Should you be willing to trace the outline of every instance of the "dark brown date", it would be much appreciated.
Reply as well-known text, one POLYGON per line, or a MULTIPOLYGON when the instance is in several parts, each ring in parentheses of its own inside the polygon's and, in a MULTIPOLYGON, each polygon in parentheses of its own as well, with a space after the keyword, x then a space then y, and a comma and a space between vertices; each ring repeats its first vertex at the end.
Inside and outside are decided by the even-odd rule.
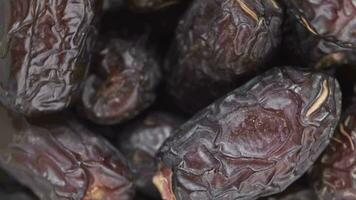
POLYGON ((349 107, 339 124, 339 126, 332 139, 330 144, 318 163, 318 164, 313 170, 312 176, 315 190, 316 190, 320 199, 327 200, 356 200, 356 190, 354 184, 356 180, 355 170, 356 164, 355 158, 356 154, 356 106, 354 105, 349 107))
POLYGON ((89 53, 93 43, 93 38, 96 34, 96 30, 93 24, 99 9, 101 6, 98 0, 63 0, 57 1, 43 0, 39 1, 35 0, 2 0, 0 3, 0 101, 6 106, 27 115, 36 115, 40 113, 49 113, 61 110, 69 106, 78 92, 79 87, 86 74, 87 69, 90 58, 89 53))
POLYGON ((132 199, 134 193, 131 178, 131 174, 122 155, 105 140, 102 138, 94 135, 89 131, 70 117, 57 119, 45 120, 36 125, 30 124, 22 117, 13 116, 0 106, 0 119, 2 130, 2 139, 0 143, 0 166, 8 172, 24 185, 28 187, 42 200, 127 200, 132 199))
POLYGON ((279 45, 281 38, 281 26, 283 13, 281 8, 275 0, 238 0, 234 1, 224 0, 205 0, 203 1, 194 1, 181 21, 176 32, 174 43, 171 48, 166 64, 167 72, 168 91, 182 109, 190 113, 197 111, 208 105, 218 97, 220 97, 246 81, 258 72, 272 56, 279 45))
POLYGON ((171 136, 174 129, 179 127, 184 122, 181 118, 165 112, 153 112, 150 113, 142 119, 137 120, 127 126, 121 131, 119 131, 120 136, 118 142, 119 148, 129 160, 131 165, 130 169, 134 170, 135 182, 139 191, 147 196, 158 198, 161 196, 152 183, 152 179, 157 169, 155 158, 155 156, 161 146, 166 139, 171 136))
POLYGON ((320 0, 316 1, 312 0, 285 0, 287 7, 288 7, 289 19, 286 24, 291 31, 288 33, 291 35, 286 35, 287 40, 286 44, 293 50, 293 56, 305 65, 313 67, 318 64, 319 60, 332 53, 343 51, 356 51, 356 38, 355 34, 356 30, 356 3, 352 0, 320 0))
POLYGON ((287 187, 301 176, 314 162, 328 144, 339 119, 341 107, 341 94, 337 80, 325 74, 300 71, 288 67, 284 68, 275 68, 253 79, 241 87, 228 94, 200 112, 179 128, 173 136, 166 141, 160 150, 159 157, 162 163, 161 169, 154 178, 154 182, 161 192, 164 200, 194 200, 201 199, 228 200, 247 199, 251 200, 283 191, 287 187))
POLYGON ((132 118, 152 104, 156 97, 155 91, 160 79, 160 71, 158 65, 151 55, 148 54, 141 45, 114 38, 111 38, 98 45, 99 52, 95 59, 93 69, 95 70, 86 81, 82 96, 82 106, 84 111, 89 119, 96 123, 103 124, 115 124, 132 118))
POLYGON ((138 12, 149 12, 158 10, 163 9, 178 3, 181 1, 185 1, 183 0, 128 0, 128 4, 131 10, 138 12))

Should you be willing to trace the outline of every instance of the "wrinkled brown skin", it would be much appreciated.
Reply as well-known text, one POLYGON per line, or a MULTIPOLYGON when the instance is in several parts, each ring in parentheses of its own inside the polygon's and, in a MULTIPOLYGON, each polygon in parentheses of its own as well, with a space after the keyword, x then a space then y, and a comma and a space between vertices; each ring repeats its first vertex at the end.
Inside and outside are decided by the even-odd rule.
POLYGON ((313 67, 319 63, 320 59, 332 53, 343 51, 356 51, 356 37, 355 33, 356 29, 356 3, 352 0, 321 0, 317 1, 311 0, 284 0, 288 10, 289 19, 286 24, 290 30, 286 36, 287 40, 286 44, 290 49, 295 59, 307 66, 313 67))
POLYGON ((128 120, 133 118, 152 104, 156 97, 156 89, 160 80, 160 70, 154 58, 145 51, 140 45, 118 39, 112 38, 97 46, 100 50, 95 60, 92 68, 97 70, 90 75, 86 81, 82 96, 82 106, 88 118, 94 122, 100 124, 113 124, 128 120))
POLYGON ((120 136, 118 142, 119 148, 129 160, 131 165, 130 169, 134 170, 135 184, 140 192, 148 196, 158 199, 161 196, 152 183, 152 179, 157 169, 155 156, 161 146, 167 138, 171 136, 174 129, 179 127, 183 123, 183 119, 170 113, 160 112, 151 112, 141 119, 139 119, 125 127, 123 131, 119 131, 120 136))
POLYGON ((343 117, 340 121, 339 126, 327 149, 317 164, 319 164, 312 170, 312 178, 315 190, 318 192, 319 199, 328 200, 356 200, 356 189, 354 185, 356 178, 355 174, 356 160, 355 162, 356 151, 355 147, 356 143, 356 106, 354 105, 347 109, 343 117))
POLYGON ((31 125, 20 117, 13 117, 2 108, 0 108, 0 116, 2 131, 2 140, 0 146, 0 165, 20 182, 31 189, 41 200, 129 200, 133 198, 134 191, 131 176, 126 163, 122 155, 110 145, 107 141, 100 137, 94 135, 82 126, 72 119, 57 119, 52 122, 42 122, 46 125, 31 125))
MULTIPOLYGON (((162 169, 172 171, 172 182, 173 195, 165 195, 167 200, 196 200, 200 199, 229 200, 253 200, 257 198, 274 194, 282 191, 301 176, 314 162, 328 144, 339 119, 341 106, 341 93, 337 81, 333 78, 325 74, 300 71, 287 67, 282 69, 275 68, 255 78, 244 85, 228 94, 200 112, 179 128, 173 136, 166 141, 160 150, 159 157, 163 165, 162 169)), ((159 183, 159 180, 169 180, 169 173, 163 172, 167 175, 156 176, 156 185, 161 188, 161 193, 169 190, 169 181, 159 183)))
POLYGON ((151 12, 163 9, 181 2, 186 0, 128 0, 128 5, 131 10, 135 12, 151 12))
POLYGON ((9 108, 27 115, 36 115, 44 113, 50 113, 61 110, 69 106, 78 91, 79 87, 85 76, 90 59, 89 52, 91 50, 96 30, 94 26, 94 22, 99 10, 101 1, 95 0, 63 0, 57 1, 43 0, 39 1, 33 0, 6 0, 0 2, 0 101, 9 108))
POLYGON ((214 101, 215 99, 224 95, 246 81, 258 72, 273 55, 279 45, 281 38, 281 26, 283 13, 281 8, 275 0, 238 0, 234 1, 226 0, 206 0, 204 1, 194 1, 184 17, 181 20, 177 29, 175 39, 170 51, 166 64, 167 72, 168 91, 180 107, 186 112, 193 113, 203 108, 214 101))

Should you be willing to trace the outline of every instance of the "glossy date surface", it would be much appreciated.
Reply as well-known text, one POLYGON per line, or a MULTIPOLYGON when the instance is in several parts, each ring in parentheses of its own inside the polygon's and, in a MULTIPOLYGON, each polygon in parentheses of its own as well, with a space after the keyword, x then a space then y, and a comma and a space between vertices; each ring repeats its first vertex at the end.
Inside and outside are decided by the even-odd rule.
POLYGON ((157 191, 152 183, 152 179, 157 169, 157 166, 155 156, 161 146, 167 138, 171 136, 174 129, 179 127, 183 122, 182 118, 169 113, 156 111, 148 113, 144 118, 136 120, 128 125, 122 130, 118 131, 119 136, 118 142, 119 148, 124 154, 131 164, 131 168, 134 172, 135 182, 140 192, 148 196, 159 198, 160 196, 158 191, 157 191))
POLYGON ((220 97, 243 83, 257 73, 274 54, 281 40, 281 28, 283 12, 278 3, 274 0, 254 0, 250 1, 242 0, 231 1, 227 0, 206 0, 204 1, 194 1, 180 22, 176 31, 176 35, 166 63, 168 90, 180 107, 186 111, 192 113, 201 109, 209 104, 217 98, 220 97))
POLYGON ((303 64, 314 67, 313 65, 318 64, 319 60, 328 55, 334 53, 341 51, 356 51, 356 3, 352 0, 320 0, 316 1, 312 0, 285 0, 290 18, 289 22, 285 23, 292 28, 291 35, 286 35, 287 39, 287 45, 291 47, 296 54, 297 58, 304 62, 303 64))
POLYGON ((0 101, 9 108, 27 115, 35 115, 41 113, 48 113, 58 111, 68 107, 78 93, 78 89, 86 74, 90 57, 89 52, 92 47, 93 41, 96 31, 94 24, 98 11, 101 6, 100 1, 92 0, 63 0, 57 1, 43 0, 39 1, 33 0, 2 0, 0 3, 0 101))
POLYGON ((345 114, 339 124, 339 126, 327 149, 314 169, 312 174, 314 187, 317 192, 320 199, 329 200, 351 200, 356 199, 356 189, 354 184, 356 180, 355 169, 356 171, 356 163, 355 159, 356 153, 356 106, 354 105, 347 109, 345 114))
POLYGON ((154 183, 161 192, 163 199, 172 200, 186 200, 209 199, 220 200, 255 199, 277 193, 282 191, 301 176, 314 162, 328 144, 339 119, 341 107, 341 93, 337 81, 333 78, 325 74, 297 70, 290 67, 275 68, 253 79, 241 87, 228 94, 197 114, 190 120, 179 128, 173 136, 166 141, 160 150, 159 157, 162 163, 161 169, 154 178, 154 183))
POLYGON ((133 118, 153 103, 156 97, 156 88, 160 80, 160 70, 156 61, 145 49, 138 44, 115 38, 110 38, 101 42, 98 46, 98 52, 93 63, 93 72, 86 80, 82 96, 82 107, 87 117, 97 124, 115 124, 133 118))
POLYGON ((35 125, 29 123, 22 117, 14 116, 6 111, 4 108, 0 107, 0 120, 2 128, 2 139, 0 145, 0 166, 7 171, 25 186, 29 188, 42 200, 129 200, 133 198, 134 191, 131 179, 131 175, 123 156, 111 145, 105 139, 94 135, 76 121, 67 116, 67 118, 51 118, 35 125))

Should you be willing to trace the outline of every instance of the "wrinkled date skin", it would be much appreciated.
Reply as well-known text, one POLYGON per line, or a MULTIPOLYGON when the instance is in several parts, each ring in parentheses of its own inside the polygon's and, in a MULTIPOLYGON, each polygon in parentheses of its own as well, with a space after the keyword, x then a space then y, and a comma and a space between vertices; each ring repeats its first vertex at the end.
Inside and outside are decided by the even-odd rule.
POLYGON ((179 106, 187 112, 192 113, 201 109, 211 103, 218 97, 220 97, 246 81, 259 71, 274 53, 279 45, 281 38, 282 9, 275 0, 238 0, 234 1, 226 0, 207 0, 203 1, 194 1, 184 17, 180 22, 177 30, 174 43, 171 48, 166 64, 168 88, 168 91, 173 97, 179 106))
POLYGON ((104 139, 96 136, 83 127, 74 120, 62 119, 44 123, 46 125, 31 125, 21 118, 17 117, 13 117, 2 108, 0 108, 0 117, 2 129, 2 136, 0 160, 1 167, 6 170, 20 182, 31 189, 41 200, 130 200, 133 196, 133 185, 130 180, 130 172, 122 155, 116 150, 104 139))
POLYGON ((181 1, 186 1, 184 0, 128 0, 128 4, 131 10, 135 11, 136 12, 150 12, 166 8, 173 5, 178 3, 181 1))
POLYGON ((160 71, 158 65, 152 56, 147 53, 140 45, 114 38, 112 38, 99 45, 99 52, 94 63, 93 69, 97 69, 94 73, 90 75, 86 82, 82 96, 82 104, 87 117, 96 123, 103 124, 115 124, 130 119, 134 117, 153 103, 156 97, 155 91, 160 79, 160 71))
POLYGON ((312 176, 315 190, 316 190, 320 199, 329 200, 351 200, 356 199, 356 189, 354 184, 356 180, 355 172, 356 168, 356 160, 355 162, 356 150, 355 146, 356 144, 356 106, 354 105, 347 109, 347 111, 340 122, 338 128, 327 149, 321 158, 317 166, 313 170, 312 176))
POLYGON ((311 0, 285 0, 288 9, 289 17, 287 24, 291 30, 286 36, 287 40, 286 44, 293 50, 296 57, 299 61, 304 61, 304 64, 313 67, 318 64, 319 60, 328 55, 340 51, 356 51, 356 5, 354 0, 321 0, 317 1, 311 0))
POLYGON ((200 112, 188 122, 181 126, 173 136, 166 141, 160 150, 159 157, 162 162, 161 169, 154 178, 155 185, 159 188, 164 199, 191 200, 203 199, 226 200, 246 199, 251 200, 283 191, 287 187, 301 176, 314 162, 327 145, 338 122, 341 106, 341 93, 337 81, 325 74, 300 71, 287 67, 282 69, 275 68, 255 78, 239 88, 228 94, 200 112))
POLYGON ((174 129, 179 127, 183 122, 182 118, 165 112, 151 112, 142 119, 140 119, 128 125, 120 134, 121 136, 118 141, 120 149, 129 160, 131 165, 131 169, 134 171, 135 183, 142 194, 158 199, 161 196, 152 183, 152 179, 157 169, 155 156, 161 146, 167 138, 171 136, 174 129))
POLYGON ((80 85, 85 76, 90 58, 89 51, 92 48, 93 38, 96 32, 94 25, 95 18, 101 5, 98 0, 63 0, 57 1, 43 0, 39 1, 33 0, 2 0, 0 3, 0 101, 8 107, 27 115, 36 115, 40 113, 49 113, 61 110, 69 106, 78 91, 80 85))

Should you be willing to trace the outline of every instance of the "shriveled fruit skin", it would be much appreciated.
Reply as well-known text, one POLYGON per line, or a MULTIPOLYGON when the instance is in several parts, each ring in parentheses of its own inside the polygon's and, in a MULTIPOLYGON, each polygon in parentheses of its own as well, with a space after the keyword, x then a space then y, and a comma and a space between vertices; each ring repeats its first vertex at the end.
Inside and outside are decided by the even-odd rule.
POLYGON ((139 191, 147 196, 158 199, 161 196, 152 183, 152 179, 157 169, 157 164, 155 158, 155 156, 161 146, 168 137, 172 136, 174 129, 179 127, 183 123, 183 119, 179 116, 169 113, 158 111, 148 113, 144 118, 141 118, 129 124, 121 130, 118 131, 119 138, 118 143, 119 148, 130 162, 130 168, 134 171, 135 183, 139 191))
POLYGON ((93 63, 93 72, 86 80, 82 96, 82 107, 86 116, 94 122, 100 124, 113 124, 128 120, 133 118, 152 104, 156 97, 156 89, 160 80, 161 74, 156 60, 138 43, 126 41, 116 38, 111 38, 104 40, 96 47, 98 52, 93 63))
POLYGON ((57 118, 42 122, 36 125, 30 124, 22 117, 15 116, 8 112, 2 107, 0 107, 0 120, 2 128, 2 140, 0 146, 0 166, 8 172, 24 185, 28 187, 42 200, 129 200, 133 198, 134 190, 131 180, 131 174, 123 157, 118 151, 103 138, 96 136, 70 117, 57 119, 57 118))
POLYGON ((355 175, 356 163, 355 161, 356 151, 355 147, 356 143, 356 107, 355 104, 347 108, 345 113, 340 121, 338 128, 335 132, 330 144, 315 167, 313 168, 312 175, 312 181, 314 185, 314 188, 320 199, 329 200, 351 200, 356 199, 356 190, 354 183, 356 179, 355 175))
POLYGON ((79 87, 85 76, 90 59, 89 51, 92 47, 94 36, 96 35, 95 20, 98 13, 101 7, 101 1, 93 0, 61 0, 57 1, 45 0, 4 0, 0 2, 0 102, 9 108, 27 115, 36 115, 42 113, 49 113, 61 110, 69 106, 78 92, 79 87))
POLYGON ((333 78, 325 74, 297 70, 289 67, 275 68, 253 79, 241 87, 233 91, 204 109, 179 128, 173 136, 166 141, 160 150, 159 157, 162 163, 162 168, 155 177, 155 183, 164 195, 164 199, 191 200, 203 199, 226 200, 247 199, 251 200, 277 193, 282 191, 301 176, 314 162, 328 144, 339 119, 341 107, 341 93, 337 81, 333 78))
POLYGON ((180 22, 176 31, 176 35, 165 65, 167 73, 166 79, 168 83, 168 91, 182 109, 188 112, 193 113, 203 108, 214 101, 215 99, 224 95, 253 76, 263 68, 265 64, 274 54, 281 40, 281 27, 283 15, 282 9, 275 0, 238 0, 234 1, 226 0, 207 0, 205 1, 194 1, 180 22))
POLYGON ((308 66, 314 67, 324 56, 341 51, 356 51, 356 4, 354 0, 320 0, 316 1, 312 0, 284 0, 287 7, 289 17, 286 24, 290 30, 285 36, 287 41, 286 44, 292 51, 293 57, 300 62, 308 66))

